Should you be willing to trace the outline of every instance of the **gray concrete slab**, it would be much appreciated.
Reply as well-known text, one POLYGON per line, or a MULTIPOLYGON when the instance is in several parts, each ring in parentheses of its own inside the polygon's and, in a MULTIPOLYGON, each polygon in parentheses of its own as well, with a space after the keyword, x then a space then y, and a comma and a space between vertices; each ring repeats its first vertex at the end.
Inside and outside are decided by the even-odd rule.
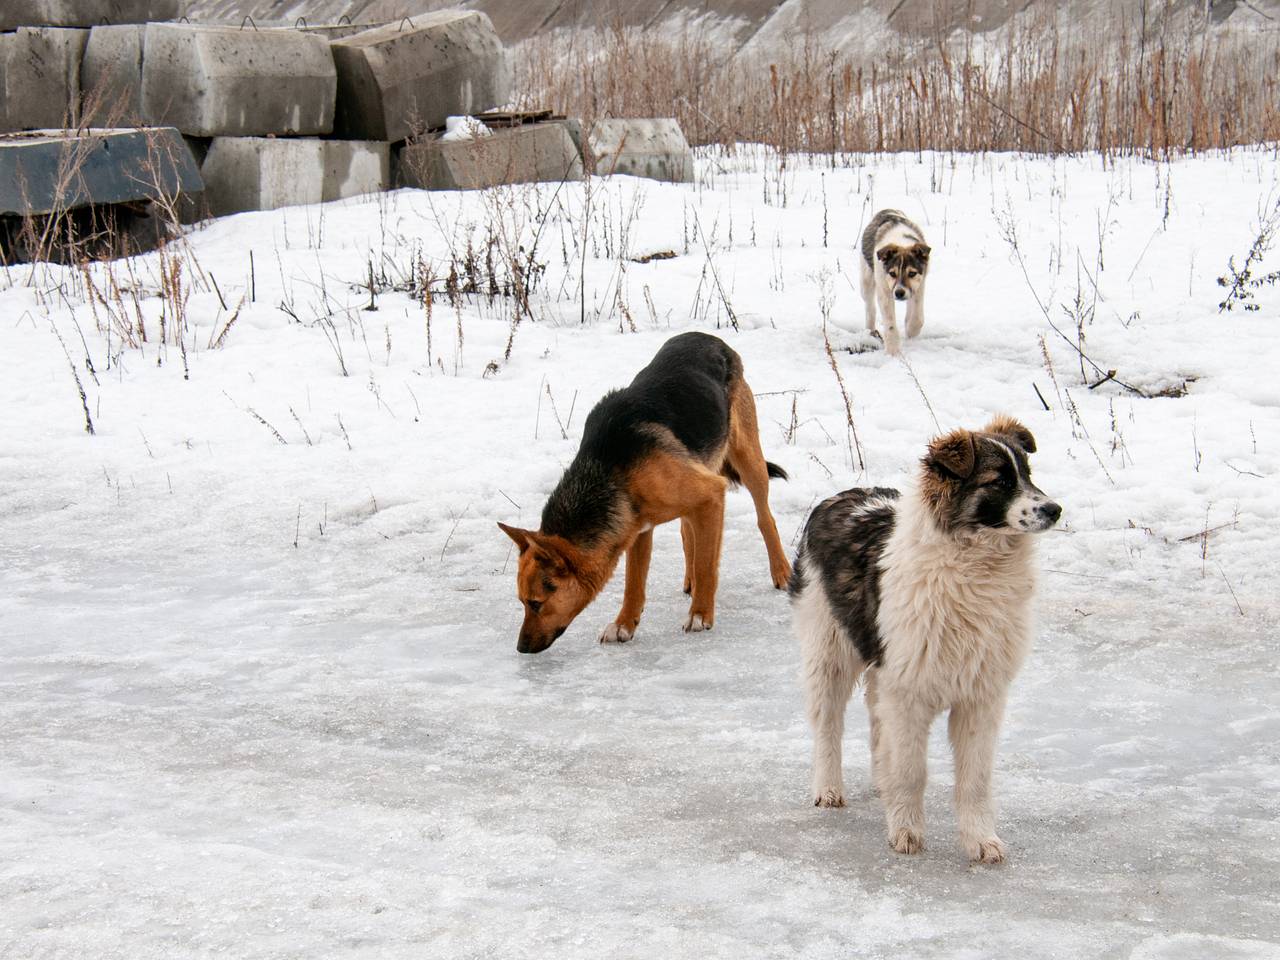
POLYGON ((598 175, 622 174, 670 182, 692 182, 694 177, 693 155, 677 120, 667 118, 653 119, 610 119, 598 121, 592 129, 586 146, 598 175))
POLYGON ((299 30, 264 30, 154 23, 147 26, 142 89, 143 109, 151 122, 175 126, 188 136, 314 135, 332 133, 337 74, 325 39, 299 30))
POLYGON ((565 123, 548 122, 492 131, 491 135, 470 140, 447 141, 438 137, 405 145, 398 154, 397 181, 399 185, 438 190, 469 190, 516 183, 551 182, 583 179, 583 169, 580 155, 565 123))
POLYGON ((179 133, 170 127, 144 130, 87 130, 69 134, 61 130, 37 131, 0 137, 0 215, 41 215, 87 206, 98 206, 200 193, 204 186, 197 165, 179 133))
POLYGON ((142 25, 95 26, 90 32, 82 63, 80 78, 83 119, 86 124, 101 126, 143 125, 145 120, 142 102, 142 75, 146 26, 142 25))
POLYGON ((476 113, 504 104, 510 95, 510 72, 503 46, 486 14, 470 11, 445 11, 392 23, 331 44, 338 73, 337 134, 355 139, 400 141, 443 125, 447 116, 476 113))
POLYGON ((326 140, 323 144, 324 177, 322 188, 322 200, 326 202, 356 197, 384 191, 391 187, 391 147, 389 143, 374 141, 326 140))
POLYGON ((87 27, 102 24, 146 23, 150 21, 176 19, 181 13, 183 5, 181 0, 5 0, 0 7, 0 30, 7 31, 23 26, 87 27))
POLYGON ((88 30, 24 27, 5 37, 2 50, 5 62, 3 70, 6 130, 24 130, 58 128, 79 124, 80 79, 81 64, 89 34, 88 30))
POLYGON ((384 142, 338 141, 309 138, 215 138, 210 146, 202 168, 209 212, 214 216, 318 203, 382 191, 390 184, 390 146, 384 142))

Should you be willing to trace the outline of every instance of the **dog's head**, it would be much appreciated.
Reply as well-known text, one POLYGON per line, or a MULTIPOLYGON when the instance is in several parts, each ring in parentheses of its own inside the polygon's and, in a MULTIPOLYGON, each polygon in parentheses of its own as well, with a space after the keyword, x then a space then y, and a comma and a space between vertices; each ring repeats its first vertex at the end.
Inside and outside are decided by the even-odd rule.
POLYGON ((876 250, 876 255, 888 277, 893 281, 893 295, 896 300, 904 301, 917 294, 927 269, 931 248, 922 242, 910 246, 886 245, 876 250))
POLYGON ((498 525, 518 546, 517 594, 526 611, 516 647, 520 653, 539 653, 552 645, 593 598, 596 591, 582 577, 578 569, 580 559, 572 546, 560 538, 499 523, 498 525))
POLYGON ((924 459, 921 492, 941 528, 946 531, 981 530, 1013 535, 1044 532, 1056 524, 1063 510, 1031 482, 1029 455, 1036 451, 1035 438, 1025 426, 1011 417, 997 416, 980 431, 957 430, 933 441, 924 459))

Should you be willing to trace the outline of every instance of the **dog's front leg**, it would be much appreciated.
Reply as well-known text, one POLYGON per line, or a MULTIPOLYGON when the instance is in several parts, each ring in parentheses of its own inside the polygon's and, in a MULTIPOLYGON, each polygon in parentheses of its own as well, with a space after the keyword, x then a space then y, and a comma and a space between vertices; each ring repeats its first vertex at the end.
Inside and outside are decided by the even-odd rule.
POLYGON ((877 283, 877 296, 884 326, 884 331, 883 335, 886 351, 890 356, 897 356, 900 352, 900 343, 901 339, 897 323, 894 300, 892 294, 885 283, 877 283))
POLYGON ((922 283, 908 301, 905 318, 906 332, 908 338, 914 338, 918 336, 922 329, 924 321, 923 311, 925 287, 922 283))
POLYGON ((955 803, 961 843, 972 861, 990 864, 1001 863, 1005 858, 1005 846, 995 832, 995 815, 991 786, 996 741, 1005 705, 1002 696, 996 703, 962 704, 952 707, 948 727, 955 760, 955 803))
POLYGON ((717 493, 694 509, 689 516, 694 536, 694 571, 690 612, 684 628, 686 632, 698 632, 712 629, 715 612, 715 597, 718 585, 718 572, 724 520, 724 494, 723 487, 717 493))
POLYGON ((651 529, 639 534, 627 552, 623 603, 614 623, 608 625, 601 634, 600 642, 627 642, 634 636, 644 608, 646 596, 645 589, 652 551, 653 533, 651 529))
POLYGON ((881 741, 882 755, 887 764, 877 763, 877 775, 885 808, 889 843, 896 852, 913 855, 924 848, 924 795, 927 773, 927 750, 928 732, 933 714, 916 702, 907 701, 882 686, 877 693, 878 737, 881 741))
POLYGON ((805 594, 798 599, 795 610, 795 629, 800 635, 803 663, 803 678, 808 718, 814 735, 812 791, 816 807, 845 807, 845 794, 842 770, 842 744, 847 707, 855 682, 865 666, 855 654, 849 641, 835 630, 823 599, 816 595, 820 588, 810 583, 805 594))
POLYGON ((874 335, 877 328, 875 282, 875 275, 872 268, 868 267, 865 262, 862 263, 860 288, 865 310, 865 319, 867 330, 874 335))

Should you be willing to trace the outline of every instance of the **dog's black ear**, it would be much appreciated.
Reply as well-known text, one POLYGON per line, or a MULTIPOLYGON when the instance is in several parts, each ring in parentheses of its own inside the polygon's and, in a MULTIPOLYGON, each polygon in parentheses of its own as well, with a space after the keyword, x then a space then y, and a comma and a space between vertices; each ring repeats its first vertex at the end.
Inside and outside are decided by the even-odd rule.
POLYGON ((931 253, 931 247, 922 243, 918 243, 913 249, 919 260, 923 263, 927 263, 931 253))
POLYGON ((984 432, 1002 435, 1010 438, 1027 454, 1035 453, 1037 448, 1034 436, 1028 428, 1015 418, 1002 414, 994 417, 984 428, 984 432))
POLYGON ((951 433, 936 439, 931 443, 924 461, 927 468, 945 476, 961 479, 966 479, 973 475, 976 464, 976 447, 973 435, 968 430, 957 430, 951 433))
POLYGON ((876 255, 881 262, 886 264, 898 253, 898 248, 892 245, 888 245, 877 250, 876 255))

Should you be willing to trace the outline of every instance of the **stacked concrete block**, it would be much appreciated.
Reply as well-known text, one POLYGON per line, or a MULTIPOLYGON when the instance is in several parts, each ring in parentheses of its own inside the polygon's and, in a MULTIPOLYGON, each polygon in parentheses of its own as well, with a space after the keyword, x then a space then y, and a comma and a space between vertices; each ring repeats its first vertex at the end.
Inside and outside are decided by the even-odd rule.
POLYGON ((175 19, 182 13, 182 0, 4 0, 0 5, 0 31, 10 31, 23 26, 86 27, 102 24, 145 23, 149 21, 175 19))
POLYGON ((147 26, 142 81, 142 104, 146 117, 153 123, 175 126, 185 134, 199 137, 327 134, 332 132, 337 76, 327 42, 321 37, 300 31, 243 29, 154 23, 147 26))
POLYGON ((673 119, 609 119, 596 122, 590 134, 587 145, 593 159, 595 172, 600 175, 622 174, 669 182, 692 182, 694 178, 693 154, 678 123, 673 119))
POLYGON ((448 116, 477 113, 507 102, 510 89, 510 74, 504 49, 487 15, 474 11, 442 11, 379 27, 331 44, 338 73, 337 135, 344 137, 397 142, 442 126, 448 116))
POLYGON ((204 187, 198 168, 179 132, 172 128, 141 130, 97 130, 75 133, 59 130, 41 131, 0 137, 0 216, 39 216, 87 206, 106 206, 145 200, 168 199, 199 194, 204 187))
POLYGON ((81 69, 81 99, 84 123, 89 126, 116 126, 127 123, 140 125, 145 122, 142 101, 142 83, 146 25, 95 26, 90 32, 81 69))
POLYGON ((202 168, 208 209, 215 217, 243 211, 264 210, 342 199, 386 190, 390 179, 390 146, 380 142, 340 141, 305 138, 292 139, 219 137, 213 140, 202 168))
POLYGON ((23 27, 0 38, 0 59, 4 60, 2 69, 5 130, 19 130, 57 128, 79 123, 80 69, 89 34, 88 30, 35 27, 23 27))
POLYGON ((583 170, 580 155, 566 126, 562 123, 548 122, 495 130, 488 135, 465 140, 450 140, 436 137, 407 144, 400 150, 397 180, 400 185, 437 190, 469 190, 507 184, 583 179, 583 170))

